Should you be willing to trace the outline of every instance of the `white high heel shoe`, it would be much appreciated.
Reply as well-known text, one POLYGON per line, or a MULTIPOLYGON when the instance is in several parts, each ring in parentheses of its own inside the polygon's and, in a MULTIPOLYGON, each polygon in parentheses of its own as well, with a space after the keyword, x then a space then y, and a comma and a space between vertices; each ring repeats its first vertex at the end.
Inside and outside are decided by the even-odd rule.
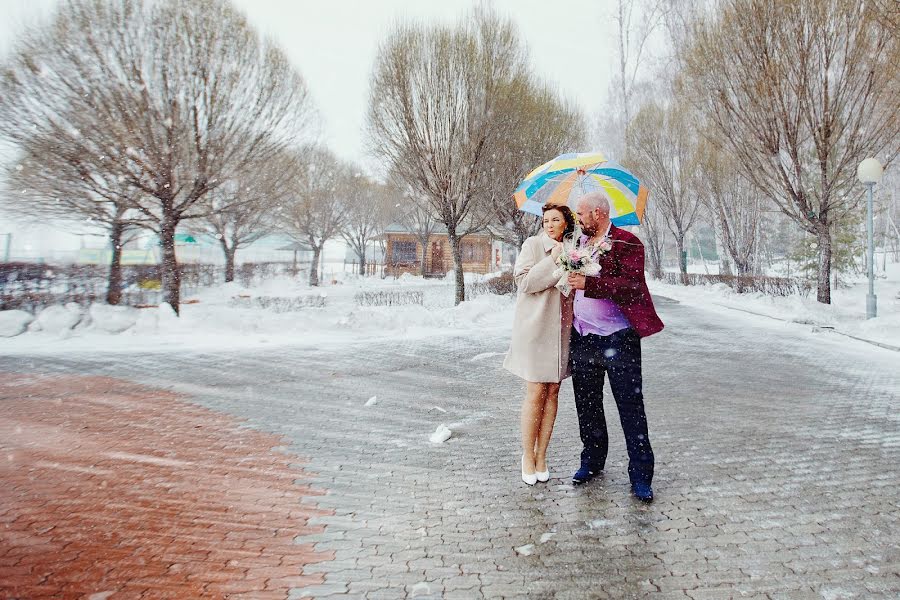
POLYGON ((531 486, 535 485, 538 479, 536 473, 527 474, 524 469, 524 453, 521 458, 521 475, 522 479, 527 485, 531 486))
POLYGON ((548 482, 550 477, 549 466, 546 471, 536 471, 535 474, 537 481, 542 482, 548 482))

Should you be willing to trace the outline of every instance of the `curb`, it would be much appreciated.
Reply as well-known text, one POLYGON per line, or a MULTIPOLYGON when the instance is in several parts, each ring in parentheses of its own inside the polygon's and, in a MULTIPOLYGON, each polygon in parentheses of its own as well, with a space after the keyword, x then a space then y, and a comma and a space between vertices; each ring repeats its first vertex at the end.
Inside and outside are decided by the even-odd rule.
POLYGON ((896 352, 900 352, 900 347, 898 347, 871 340, 866 339, 842 332, 830 326, 823 326, 812 323, 800 323, 795 321, 791 321, 777 317, 740 308, 734 307, 719 303, 713 302, 711 304, 725 308, 771 319, 782 322, 808 325, 862 342, 896 352))

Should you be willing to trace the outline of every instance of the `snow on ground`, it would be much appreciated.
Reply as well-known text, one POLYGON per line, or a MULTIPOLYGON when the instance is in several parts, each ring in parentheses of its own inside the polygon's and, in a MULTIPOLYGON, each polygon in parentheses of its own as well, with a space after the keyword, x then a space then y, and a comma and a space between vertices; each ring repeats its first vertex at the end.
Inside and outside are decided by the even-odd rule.
MULTIPOLYGON (((112 352, 116 353, 237 350, 279 345, 309 347, 356 342, 362 339, 411 338, 492 330, 504 331, 511 327, 514 298, 485 294, 457 306, 453 306, 454 288, 452 279, 434 280, 411 276, 383 279, 361 277, 347 274, 337 283, 311 288, 303 282, 285 278, 272 279, 250 289, 244 288, 235 282, 201 290, 197 294, 183 299, 180 318, 168 307, 139 309, 93 305, 80 321, 71 314, 72 306, 47 308, 46 327, 32 326, 26 333, 2 340, 2 354, 59 354, 83 352, 112 352), (422 303, 397 306, 359 306, 356 300, 357 293, 395 292, 402 297, 414 293, 422 294, 422 303), (287 304, 301 300, 302 308, 282 312, 271 304, 287 304), (271 307, 261 309, 259 300, 271 307), (315 306, 321 298, 325 307, 315 306)), ((9 317, 11 330, 18 330, 28 324, 17 314, 9 317)), ((473 283, 481 278, 467 274, 467 283, 473 283)), ((42 322, 40 313, 35 322, 42 322)))
MULTIPOLYGON (((2 339, 2 354, 60 354, 84 352, 120 353, 190 351, 245 350, 270 346, 313 347, 343 345, 368 339, 420 338, 438 335, 479 335, 489 331, 503 334, 511 329, 515 298, 485 294, 454 307, 453 279, 427 280, 413 276, 383 279, 344 274, 339 281, 314 288, 286 277, 269 280, 249 289, 233 283, 202 290, 182 305, 180 318, 168 307, 140 309, 94 305, 79 317, 76 306, 52 307, 30 323, 19 312, 0 313, 0 324, 15 332, 29 325, 26 333, 2 339), (356 294, 394 292, 403 299, 411 293, 421 294, 421 304, 382 306, 360 306, 356 294), (302 308, 282 312, 278 306, 301 303, 302 308)), ((759 322, 770 317, 790 322, 828 327, 845 334, 900 348, 900 263, 891 263, 876 283, 878 318, 865 320, 866 279, 859 279, 848 289, 833 290, 833 305, 818 304, 813 297, 770 297, 759 294, 737 294, 724 285, 679 286, 650 281, 651 292, 700 308, 759 322)), ((481 278, 467 275, 467 284, 481 278)), ((486 354, 472 357, 472 361, 484 359, 486 354)))
POLYGON ((815 291, 807 299, 799 296, 781 297, 766 296, 758 293, 738 294, 723 284, 696 286, 671 285, 655 281, 648 281, 651 293, 672 298, 685 304, 720 312, 746 311, 790 322, 832 328, 837 332, 895 347, 900 347, 900 262, 887 264, 884 272, 880 272, 875 280, 875 292, 877 299, 877 318, 866 320, 866 299, 868 284, 865 276, 856 278, 848 288, 832 289, 832 304, 826 305, 815 301, 815 291))

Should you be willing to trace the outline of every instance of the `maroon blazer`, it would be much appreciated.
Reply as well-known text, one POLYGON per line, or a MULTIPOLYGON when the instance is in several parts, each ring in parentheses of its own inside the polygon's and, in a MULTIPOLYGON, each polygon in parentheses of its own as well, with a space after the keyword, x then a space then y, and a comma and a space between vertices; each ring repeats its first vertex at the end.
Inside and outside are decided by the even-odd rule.
POLYGON ((646 337, 662 330, 664 325, 656 313, 645 279, 644 268, 644 248, 642 243, 634 234, 612 225, 609 232, 613 249, 599 257, 601 272, 597 277, 586 277, 585 297, 611 300, 616 303, 640 337, 646 337))

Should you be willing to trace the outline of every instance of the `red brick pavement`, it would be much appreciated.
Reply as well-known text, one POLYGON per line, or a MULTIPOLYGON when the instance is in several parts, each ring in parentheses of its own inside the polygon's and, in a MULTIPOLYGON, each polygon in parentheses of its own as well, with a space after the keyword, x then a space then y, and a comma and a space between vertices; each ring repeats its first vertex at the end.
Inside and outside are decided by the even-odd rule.
POLYGON ((322 531, 306 523, 310 517, 324 513, 311 504, 315 491, 295 481, 309 476, 293 464, 299 460, 274 448, 284 442, 277 436, 241 427, 240 421, 188 403, 170 393, 104 377, 59 377, 0 374, 0 598, 89 598, 96 600, 127 598, 287 598, 289 589, 323 582, 320 574, 303 575, 304 565, 334 558, 307 545, 293 544, 294 536, 322 531))

